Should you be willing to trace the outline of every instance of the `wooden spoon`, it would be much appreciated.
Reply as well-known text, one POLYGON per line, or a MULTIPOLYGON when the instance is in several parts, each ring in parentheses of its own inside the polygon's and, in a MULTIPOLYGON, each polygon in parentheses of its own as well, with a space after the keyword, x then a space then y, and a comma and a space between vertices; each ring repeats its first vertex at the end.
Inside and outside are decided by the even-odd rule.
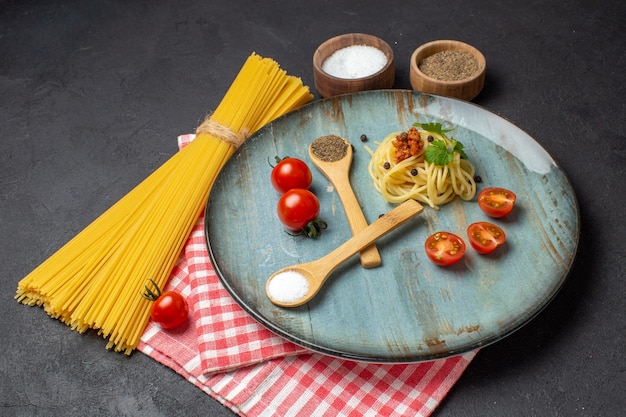
MULTIPOLYGON (((414 200, 407 200, 359 232, 355 234, 347 241, 325 256, 316 260, 283 268, 271 275, 266 282, 266 293, 271 302, 282 307, 296 307, 306 303, 314 297, 331 274, 340 264, 390 231, 403 224, 423 211, 423 206, 414 200), (297 284, 296 293, 304 288, 304 294, 299 298, 294 299, 290 291, 285 296, 285 288, 271 287, 272 280, 282 274, 291 274, 293 278, 304 283, 302 286, 297 284)), ((281 281, 287 275, 282 275, 281 281)))
MULTIPOLYGON (((328 135, 315 139, 309 147, 309 154, 313 163, 323 174, 335 188, 344 207, 347 219, 353 235, 365 228, 368 224, 363 213, 349 181, 349 173, 353 156, 352 147, 348 141, 336 135, 328 135)), ((372 268, 379 266, 382 262, 378 249, 373 244, 360 252, 360 260, 363 267, 372 268)))

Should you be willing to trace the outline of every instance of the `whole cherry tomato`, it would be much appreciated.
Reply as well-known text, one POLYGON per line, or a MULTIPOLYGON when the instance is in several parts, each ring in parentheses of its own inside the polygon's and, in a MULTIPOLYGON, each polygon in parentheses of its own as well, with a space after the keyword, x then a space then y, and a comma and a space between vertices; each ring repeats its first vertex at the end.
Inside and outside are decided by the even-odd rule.
POLYGON ((425 250, 427 255, 431 261, 438 265, 443 266, 451 265, 459 261, 463 256, 466 250, 466 246, 463 239, 451 233, 443 231, 439 231, 428 237, 425 243, 425 250))
POLYGON ((273 167, 271 174, 271 182, 274 188, 281 193, 284 193, 291 189, 297 188, 300 189, 309 189, 312 182, 312 174, 307 164, 300 159, 287 157, 281 160, 277 156, 276 160, 279 162, 273 167))
POLYGON ((481 254, 489 254, 505 243, 506 239, 505 232, 498 226, 488 222, 477 222, 470 225, 467 230, 469 240, 470 244, 475 250, 481 254))
POLYGON ((145 290, 144 297, 153 302, 151 309, 151 319, 160 325, 163 329, 173 329, 183 324, 188 319, 188 305, 185 299, 181 294, 174 292, 166 292, 162 293, 158 286, 153 280, 149 280, 155 288, 154 292, 146 285, 145 290))
POLYGON ((484 189, 478 194, 477 200, 480 208, 489 216, 495 218, 500 218, 509 214, 512 210, 516 201, 516 196, 512 191, 502 188, 493 187, 484 189))
POLYGON ((318 218, 320 207, 319 201, 313 193, 305 189, 291 189, 284 193, 279 200, 277 206, 277 214, 282 224, 289 230, 299 234, 303 233, 312 238, 317 237, 321 231, 327 224, 318 218))

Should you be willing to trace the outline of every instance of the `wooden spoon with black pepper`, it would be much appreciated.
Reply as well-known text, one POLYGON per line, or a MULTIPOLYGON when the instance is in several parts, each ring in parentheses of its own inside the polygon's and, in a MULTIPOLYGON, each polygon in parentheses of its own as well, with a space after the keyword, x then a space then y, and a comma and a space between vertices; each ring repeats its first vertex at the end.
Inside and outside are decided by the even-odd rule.
MULTIPOLYGON (((316 139, 309 145, 309 154, 314 165, 319 169, 335 188, 344 207, 348 222, 353 235, 367 227, 368 225, 359 203, 350 184, 349 175, 353 155, 350 143, 345 139, 335 135, 326 135, 316 139)), ((365 268, 373 268, 379 266, 382 262, 377 246, 373 244, 360 251, 360 257, 361 265, 365 268)))

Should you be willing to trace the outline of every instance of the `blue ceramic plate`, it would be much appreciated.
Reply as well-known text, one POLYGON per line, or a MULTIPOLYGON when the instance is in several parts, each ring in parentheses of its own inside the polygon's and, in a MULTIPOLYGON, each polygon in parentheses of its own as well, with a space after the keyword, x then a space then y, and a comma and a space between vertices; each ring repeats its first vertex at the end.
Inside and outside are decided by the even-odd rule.
POLYGON ((354 360, 381 363, 417 362, 456 355, 498 341, 527 323, 551 301, 564 282, 576 253, 579 235, 579 213, 576 198, 569 181, 552 157, 529 135, 506 120, 468 102, 409 91, 385 90, 345 95, 313 102, 272 122, 247 140, 226 164, 215 182, 206 207, 205 225, 209 252, 219 278, 239 305, 270 330, 302 346, 321 353, 354 360), (441 122, 455 129, 449 134, 461 142, 483 181, 478 187, 500 186, 514 191, 518 197, 514 212, 502 220, 488 219, 475 203, 458 199, 436 211, 427 206, 419 217, 377 241, 384 265, 374 269, 363 269, 356 255, 334 272, 313 302, 291 310, 274 306, 265 295, 266 278, 282 267, 322 257, 352 236, 340 200, 328 181, 310 162, 307 150, 310 143, 320 135, 337 134, 349 140, 355 148, 350 180, 369 223, 393 208, 375 190, 366 170, 370 157, 365 149, 391 132, 408 129, 414 122, 441 122), (298 157, 308 162, 314 175, 312 190, 319 196, 322 217, 329 225, 317 241, 286 234, 274 212, 279 195, 271 188, 269 163, 276 155, 298 157), (488 257, 477 254, 470 246, 462 262, 446 268, 435 266, 426 258, 423 247, 426 236, 443 229, 465 237, 467 225, 484 219, 502 226, 508 237, 506 244, 488 257), (358 138, 364 133, 370 139, 364 143, 358 138))

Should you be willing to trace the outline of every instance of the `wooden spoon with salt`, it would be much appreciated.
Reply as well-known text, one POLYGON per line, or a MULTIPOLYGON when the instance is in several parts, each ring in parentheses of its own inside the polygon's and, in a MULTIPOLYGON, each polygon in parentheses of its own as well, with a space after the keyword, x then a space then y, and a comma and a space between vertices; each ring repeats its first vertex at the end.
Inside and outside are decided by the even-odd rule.
POLYGON ((266 293, 271 302, 282 307, 296 307, 304 304, 311 300, 318 292, 327 279, 337 267, 359 251, 368 246, 387 233, 403 224, 423 211, 423 206, 414 200, 407 200, 360 231, 356 233, 347 241, 328 254, 316 260, 283 268, 271 275, 266 282, 266 293), (275 283, 281 283, 284 277, 295 282, 292 289, 276 288, 275 283), (278 277, 272 286, 272 281, 278 277))
MULTIPOLYGON (((344 207, 347 219, 353 235, 368 226, 368 224, 350 183, 349 174, 353 156, 351 144, 345 139, 335 135, 326 135, 316 139, 309 145, 309 155, 313 163, 334 186, 344 207)), ((379 266, 382 262, 380 255, 376 246, 373 244, 360 252, 360 260, 363 268, 373 268, 379 266)))

